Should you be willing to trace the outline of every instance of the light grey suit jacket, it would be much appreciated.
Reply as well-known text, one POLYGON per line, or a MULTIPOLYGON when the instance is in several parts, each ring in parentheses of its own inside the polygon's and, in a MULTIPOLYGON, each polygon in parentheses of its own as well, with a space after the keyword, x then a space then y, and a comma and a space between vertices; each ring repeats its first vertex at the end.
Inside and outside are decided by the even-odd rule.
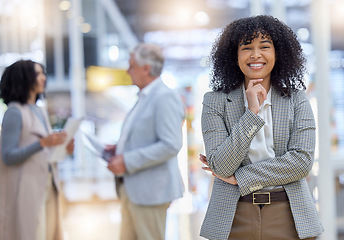
MULTIPOLYGON (((125 189, 131 202, 142 205, 156 205, 170 202, 182 196, 184 189, 177 159, 177 155, 182 146, 182 125, 184 118, 184 108, 180 96, 170 89, 160 80, 160 82, 153 88, 148 96, 143 99, 139 109, 135 113, 134 122, 130 128, 124 149, 124 161, 128 172, 123 176, 125 189)), ((116 178, 116 188, 118 185, 118 178, 116 178)))
POLYGON ((201 236, 215 240, 227 240, 230 232, 239 197, 246 195, 266 187, 282 185, 287 193, 298 234, 301 239, 320 235, 323 229, 305 178, 311 170, 313 163, 315 144, 315 123, 311 107, 303 91, 294 92, 290 98, 283 97, 272 88, 272 112, 274 149, 276 157, 252 164, 248 157, 248 149, 253 138, 264 125, 263 119, 245 108, 242 89, 241 87, 227 94, 220 92, 210 92, 205 94, 203 103, 202 120, 202 128, 207 158, 210 167, 216 174, 226 177, 234 174, 238 182, 238 186, 232 185, 214 177, 213 190, 206 215, 201 230, 201 236))

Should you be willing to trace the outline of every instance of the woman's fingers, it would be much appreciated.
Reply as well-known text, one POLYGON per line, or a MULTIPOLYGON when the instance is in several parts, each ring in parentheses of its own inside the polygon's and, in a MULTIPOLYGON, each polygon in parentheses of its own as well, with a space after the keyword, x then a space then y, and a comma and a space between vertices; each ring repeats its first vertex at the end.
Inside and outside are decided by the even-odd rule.
POLYGON ((66 149, 68 154, 72 154, 74 150, 74 139, 73 139, 67 144, 66 149))
POLYGON ((203 170, 210 171, 212 172, 213 171, 209 168, 211 167, 202 167, 203 170))
POLYGON ((41 145, 44 146, 54 146, 59 145, 65 142, 67 136, 66 132, 55 132, 42 139, 41 140, 41 145))
POLYGON ((251 88, 252 87, 258 83, 262 82, 264 80, 262 79, 253 79, 249 81, 247 88, 251 88))
POLYGON ((206 158, 203 154, 199 154, 199 160, 204 164, 208 166, 208 164, 206 158))
POLYGON ((253 112, 257 114, 259 112, 260 108, 260 107, 266 99, 267 95, 267 94, 266 90, 261 83, 264 80, 260 79, 253 79, 249 81, 246 91, 246 95, 248 104, 248 108, 253 112))
POLYGON ((53 144, 59 145, 63 143, 66 139, 67 135, 66 132, 56 132, 58 133, 53 133, 53 144))

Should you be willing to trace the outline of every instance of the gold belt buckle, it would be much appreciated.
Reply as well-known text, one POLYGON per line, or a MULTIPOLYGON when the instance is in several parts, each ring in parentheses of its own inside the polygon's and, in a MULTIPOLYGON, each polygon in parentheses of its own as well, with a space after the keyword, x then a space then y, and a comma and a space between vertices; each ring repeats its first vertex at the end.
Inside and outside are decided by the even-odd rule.
POLYGON ((270 192, 260 192, 256 193, 253 193, 253 204, 257 205, 258 204, 269 204, 271 203, 270 192), (255 195, 268 195, 268 202, 262 202, 256 203, 255 200, 255 195))

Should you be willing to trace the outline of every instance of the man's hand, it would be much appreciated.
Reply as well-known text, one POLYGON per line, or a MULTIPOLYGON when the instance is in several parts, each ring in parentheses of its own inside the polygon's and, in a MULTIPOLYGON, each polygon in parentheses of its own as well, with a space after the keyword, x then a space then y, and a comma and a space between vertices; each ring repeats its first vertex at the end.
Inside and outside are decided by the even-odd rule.
POLYGON ((212 175, 224 181, 233 185, 238 185, 237 181, 234 175, 230 176, 226 178, 219 176, 213 172, 211 168, 209 166, 206 159, 206 156, 205 156, 201 154, 198 156, 200 156, 199 159, 202 163, 206 165, 206 167, 202 167, 203 170, 209 171, 213 174, 212 175))
POLYGON ((110 162, 111 159, 114 155, 115 157, 116 151, 116 145, 106 145, 102 154, 104 159, 109 162, 110 162))
POLYGON ((116 155, 109 159, 109 163, 107 167, 108 169, 116 175, 121 175, 125 173, 126 171, 126 167, 124 162, 124 158, 123 155, 116 155))

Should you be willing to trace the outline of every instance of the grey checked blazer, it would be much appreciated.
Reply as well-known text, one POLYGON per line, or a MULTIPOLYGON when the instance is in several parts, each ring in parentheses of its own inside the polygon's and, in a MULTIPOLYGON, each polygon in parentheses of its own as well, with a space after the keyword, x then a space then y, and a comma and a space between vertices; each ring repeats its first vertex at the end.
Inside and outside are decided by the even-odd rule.
POLYGON ((208 163, 212 170, 220 176, 228 177, 234 174, 238 182, 238 186, 227 183, 215 177, 214 180, 212 193, 207 212, 202 226, 200 235, 206 238, 214 240, 228 240, 239 197, 246 195, 266 187, 283 185, 288 196, 297 231, 300 239, 320 235, 323 229, 305 178, 312 169, 315 145, 315 123, 310 105, 303 91, 294 92, 290 98, 282 96, 272 89, 272 112, 274 149, 276 157, 252 164, 248 157, 248 149, 253 138, 264 125, 264 121, 258 116, 245 108, 242 88, 240 87, 227 94, 220 92, 210 92, 205 94, 203 103, 202 120, 202 129, 208 163))

